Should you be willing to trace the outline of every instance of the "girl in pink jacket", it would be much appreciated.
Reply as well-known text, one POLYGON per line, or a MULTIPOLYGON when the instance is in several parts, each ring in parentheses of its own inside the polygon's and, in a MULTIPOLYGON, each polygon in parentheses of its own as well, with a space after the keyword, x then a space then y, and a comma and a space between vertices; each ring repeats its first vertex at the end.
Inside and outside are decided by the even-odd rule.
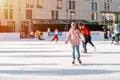
POLYGON ((69 40, 72 45, 72 55, 73 59, 72 64, 76 63, 75 62, 75 47, 76 49, 78 54, 77 59, 79 63, 82 63, 80 59, 80 53, 79 49, 80 41, 80 37, 85 43, 85 40, 83 34, 79 31, 77 27, 78 27, 76 23, 74 22, 72 22, 71 25, 71 29, 70 29, 66 38, 65 43, 66 44, 67 44, 69 40))

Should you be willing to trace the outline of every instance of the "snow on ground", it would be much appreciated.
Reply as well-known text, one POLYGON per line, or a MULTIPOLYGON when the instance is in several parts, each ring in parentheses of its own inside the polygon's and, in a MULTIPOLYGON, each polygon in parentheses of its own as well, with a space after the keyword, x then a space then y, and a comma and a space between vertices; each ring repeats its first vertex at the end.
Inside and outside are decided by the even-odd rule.
POLYGON ((57 43, 53 42, 52 41, 51 45, 49 41, 39 41, 35 39, 26 40, 28 39, 25 40, 3 41, 0 41, 0 80, 120 80, 120 45, 118 45, 110 44, 110 41, 94 41, 94 43, 96 46, 96 52, 92 53, 93 49, 88 43, 87 49, 88 47, 88 54, 85 54, 81 53, 81 55, 82 65, 78 64, 77 60, 76 62, 73 66, 71 63, 72 60, 71 55, 71 45, 69 44, 64 44, 64 41, 61 41, 57 43))

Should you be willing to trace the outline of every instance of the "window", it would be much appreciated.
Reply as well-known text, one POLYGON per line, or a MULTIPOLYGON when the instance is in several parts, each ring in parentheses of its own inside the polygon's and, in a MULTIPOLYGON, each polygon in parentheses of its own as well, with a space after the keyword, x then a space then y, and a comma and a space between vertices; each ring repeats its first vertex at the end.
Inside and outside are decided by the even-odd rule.
POLYGON ((112 2, 112 0, 107 0, 107 2, 112 2))
POLYGON ((52 10, 51 13, 51 19, 58 19, 59 15, 59 12, 56 10, 52 10))
POLYGON ((95 12, 93 12, 91 16, 91 20, 97 20, 97 13, 95 12))
POLYGON ((13 7, 13 0, 4 0, 4 6, 7 7, 13 7))
POLYGON ((7 26, 11 27, 10 28, 10 32, 15 32, 15 21, 8 21, 7 24, 7 26))
POLYGON ((8 7, 8 0, 4 0, 4 6, 7 7, 8 7))
POLYGON ((118 0, 117 4, 118 2, 118 11, 120 11, 120 0, 118 0))
POLYGON ((51 18, 54 19, 54 10, 52 10, 51 13, 51 18))
POLYGON ((43 0, 37 0, 37 8, 43 8, 43 0))
POLYGON ((26 10, 26 19, 32 19, 32 10, 26 10))
POLYGON ((9 15, 10 19, 13 19, 13 9, 10 9, 9 11, 9 15))
POLYGON ((57 9, 62 9, 62 0, 57 0, 57 9))
POLYGON ((91 5, 92 11, 97 11, 97 2, 91 2, 91 5))
POLYGON ((34 0, 31 0, 30 3, 30 8, 33 8, 34 6, 34 0))
POLYGON ((69 1, 69 9, 73 9, 71 7, 71 1, 69 1))
POLYGON ((118 0, 118 2, 116 3, 120 4, 120 0, 118 0))
POLYGON ((8 19, 8 9, 4 9, 4 15, 5 19, 8 19))
POLYGON ((34 0, 26 0, 26 8, 33 8, 34 6, 34 0))
POLYGON ((30 2, 30 0, 26 0, 26 8, 29 8, 30 2))
POLYGON ((69 9, 71 10, 75 10, 75 1, 69 1, 69 9))
POLYGON ((13 0, 9 0, 9 7, 13 7, 13 0))
MULTIPOLYGON (((113 1, 111 0, 104 0, 105 3, 111 3, 113 1)), ((119 0, 117 0, 117 1, 118 1, 119 0)))
POLYGON ((109 11, 109 5, 110 7, 109 3, 105 3, 105 11, 109 11))
POLYGON ((72 7, 74 11, 75 9, 75 1, 72 1, 73 6, 72 7))
POLYGON ((7 19, 13 19, 13 9, 4 9, 4 18, 7 19))
POLYGON ((75 11, 70 11, 70 19, 75 19, 75 11))
POLYGON ((29 25, 28 21, 21 21, 21 31, 23 32, 25 32, 23 31, 28 32, 28 29, 29 25))
POLYGON ((55 19, 58 19, 58 11, 55 11, 56 14, 55 19))

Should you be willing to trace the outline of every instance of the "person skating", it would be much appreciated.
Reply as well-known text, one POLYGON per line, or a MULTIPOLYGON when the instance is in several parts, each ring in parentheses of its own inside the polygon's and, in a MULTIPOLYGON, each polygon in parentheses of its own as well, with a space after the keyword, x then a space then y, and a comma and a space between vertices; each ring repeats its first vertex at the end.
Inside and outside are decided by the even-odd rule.
POLYGON ((112 45, 114 40, 115 42, 115 33, 113 31, 111 34, 111 43, 112 45))
POLYGON ((82 34, 76 27, 78 27, 75 22, 72 22, 71 24, 71 28, 68 33, 66 38, 65 43, 66 44, 67 44, 69 40, 72 46, 72 57, 73 59, 72 64, 76 63, 75 62, 75 47, 76 49, 78 54, 77 59, 79 63, 82 63, 80 59, 80 53, 79 48, 80 42, 80 38, 85 42, 84 36, 82 34))
POLYGON ((53 38, 51 38, 53 39, 49 42, 52 43, 50 42, 55 40, 57 42, 59 38, 58 37, 58 29, 55 29, 53 38))
POLYGON ((105 27, 104 30, 104 41, 108 41, 108 31, 105 27))
POLYGON ((85 38, 85 41, 87 42, 82 42, 82 45, 84 50, 81 52, 86 53, 87 53, 87 46, 86 48, 88 42, 94 49, 93 48, 93 52, 95 52, 96 48, 94 44, 92 43, 91 38, 90 31, 87 26, 87 25, 80 23, 78 24, 79 28, 80 32, 81 31, 85 38))
POLYGON ((36 33, 35 33, 39 41, 40 40, 45 40, 40 37, 44 34, 41 32, 41 31, 37 30, 36 33))
POLYGON ((116 21, 114 24, 114 29, 115 37, 116 45, 120 44, 119 43, 119 39, 120 31, 120 27, 117 23, 116 21))

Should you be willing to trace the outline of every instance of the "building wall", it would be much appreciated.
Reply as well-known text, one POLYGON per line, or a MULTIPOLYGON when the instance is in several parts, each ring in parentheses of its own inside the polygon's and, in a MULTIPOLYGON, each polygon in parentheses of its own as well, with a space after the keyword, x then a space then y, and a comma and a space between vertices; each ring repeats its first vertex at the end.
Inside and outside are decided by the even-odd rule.
MULTIPOLYGON (((31 19, 26 19, 26 10, 32 10, 32 19, 51 19, 51 12, 52 10, 56 11, 57 10, 59 14, 59 18, 57 19, 71 19, 70 16, 70 11, 75 11, 75 19, 79 20, 80 19, 96 22, 101 22, 102 18, 101 11, 104 11, 104 0, 72 0, 71 1, 75 1, 75 10, 69 10, 68 7, 69 6, 68 1, 70 1, 70 0, 62 0, 62 9, 57 9, 57 0, 43 0, 43 8, 37 8, 36 5, 36 0, 34 0, 34 7, 32 8, 26 8, 26 0, 20 0, 13 0, 13 19, 4 19, 4 0, 0 0, 0 17, 1 25, 7 25, 7 21, 15 21, 15 32, 19 32, 20 30, 21 24, 22 26, 21 22, 24 21, 28 21, 29 31, 31 30, 31 19), (97 11, 94 12, 98 13, 97 14, 97 20, 91 20, 91 14, 95 11, 93 11, 91 11, 91 2, 94 2, 92 1, 97 2, 97 11), (20 5, 20 11, 19 9, 19 4, 20 5), (20 1, 20 4, 19 3, 19 1, 20 1)), ((117 9, 117 0, 112 0, 112 2, 110 4, 110 11, 117 11, 118 7, 117 9)))

